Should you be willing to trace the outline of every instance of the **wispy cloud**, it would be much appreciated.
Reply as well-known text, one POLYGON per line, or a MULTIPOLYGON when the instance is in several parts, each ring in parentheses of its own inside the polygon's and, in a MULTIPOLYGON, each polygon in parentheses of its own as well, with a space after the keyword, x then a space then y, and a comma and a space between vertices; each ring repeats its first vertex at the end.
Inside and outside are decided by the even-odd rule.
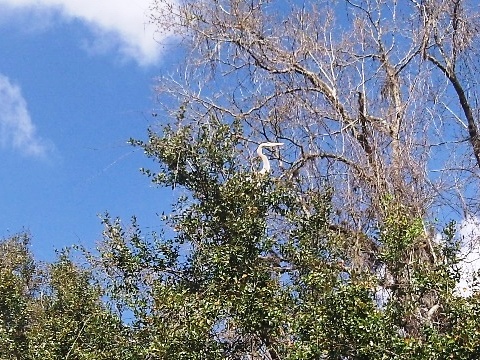
POLYGON ((0 73, 0 144, 5 148, 12 148, 20 152, 25 155, 37 157, 43 157, 47 155, 50 146, 36 134, 36 128, 32 121, 27 108, 27 104, 21 93, 20 87, 14 84, 5 76, 0 73))
POLYGON ((31 14, 40 11, 49 10, 61 16, 51 16, 50 19, 80 20, 91 29, 93 40, 88 43, 88 49, 95 51, 110 51, 114 49, 124 56, 133 59, 140 65, 149 65, 157 63, 162 53, 162 47, 158 44, 168 36, 156 33, 153 25, 148 23, 148 9, 151 4, 151 0, 0 0, 0 5, 6 6, 17 13, 31 14))
POLYGON ((480 269, 480 219, 477 217, 469 216, 459 224, 459 233, 462 241, 461 254, 462 260, 460 264, 461 277, 456 289, 458 294, 462 296, 470 296, 474 290, 474 279, 476 274, 480 269))

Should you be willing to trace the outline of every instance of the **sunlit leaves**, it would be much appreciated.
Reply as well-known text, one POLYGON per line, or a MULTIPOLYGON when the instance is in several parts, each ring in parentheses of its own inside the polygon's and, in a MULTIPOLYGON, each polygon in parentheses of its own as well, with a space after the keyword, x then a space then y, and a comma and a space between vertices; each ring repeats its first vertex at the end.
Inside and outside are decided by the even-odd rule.
POLYGON ((91 273, 75 264, 64 254, 60 255, 58 261, 50 265, 36 263, 29 251, 29 236, 25 233, 0 241, 0 247, 3 251, 0 258, 2 265, 0 269, 0 359, 84 359, 128 359, 131 354, 130 347, 124 340, 128 332, 120 320, 101 302, 102 290, 95 285, 91 273), (122 348, 117 347, 122 343, 122 348))

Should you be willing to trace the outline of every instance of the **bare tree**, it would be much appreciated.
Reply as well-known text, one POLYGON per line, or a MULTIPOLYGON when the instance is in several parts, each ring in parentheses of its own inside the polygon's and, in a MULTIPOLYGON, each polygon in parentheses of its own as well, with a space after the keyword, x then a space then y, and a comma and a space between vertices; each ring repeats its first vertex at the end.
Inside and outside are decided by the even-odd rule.
MULTIPOLYGON (((479 6, 470 0, 365 0, 319 1, 296 4, 281 1, 205 0, 169 4, 167 0, 155 0, 152 10, 152 19, 161 31, 173 31, 181 41, 187 54, 184 68, 175 75, 159 79, 157 90, 162 104, 176 104, 168 109, 176 113, 179 104, 188 104, 188 120, 208 125, 211 113, 219 114, 228 121, 240 120, 248 138, 244 140, 246 164, 253 156, 252 151, 260 142, 281 142, 285 144, 277 155, 280 162, 278 177, 286 182, 296 180, 302 191, 299 196, 305 202, 304 211, 308 215, 308 194, 328 186, 332 188, 336 216, 332 220, 331 229, 348 235, 349 243, 344 243, 351 269, 374 269, 380 246, 373 235, 393 214, 407 214, 422 221, 423 231, 412 246, 409 256, 433 265, 438 261, 431 230, 436 217, 460 217, 470 214, 474 216, 480 211, 478 197, 480 162, 480 138, 478 127, 477 77, 479 34, 479 6)), ((388 269, 388 287, 398 290, 408 279, 408 267, 399 271, 388 269)), ((435 304, 435 296, 431 294, 421 299, 430 310, 435 304)))

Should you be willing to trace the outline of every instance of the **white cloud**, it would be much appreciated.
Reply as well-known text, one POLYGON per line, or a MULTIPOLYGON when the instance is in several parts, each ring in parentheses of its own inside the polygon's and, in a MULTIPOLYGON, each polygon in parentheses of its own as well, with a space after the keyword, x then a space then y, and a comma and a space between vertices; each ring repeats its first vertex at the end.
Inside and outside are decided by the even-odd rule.
POLYGON ((477 217, 469 216, 459 224, 459 233, 461 237, 462 245, 460 254, 462 258, 460 265, 461 277, 456 289, 458 294, 462 296, 470 296, 473 292, 473 282, 474 276, 480 269, 480 219, 477 217))
POLYGON ((21 93, 21 89, 10 81, 6 76, 0 74, 0 144, 4 147, 9 147, 19 151, 25 155, 38 157, 42 157, 47 154, 49 147, 47 143, 37 136, 35 126, 32 121, 28 111, 26 102, 21 93))
MULTIPOLYGON (((89 50, 98 51, 100 46, 101 52, 115 49, 128 58, 134 59, 141 65, 150 65, 155 63, 160 59, 162 48, 159 42, 165 39, 167 35, 160 36, 153 25, 148 23, 148 10, 152 0, 0 0, 0 5, 5 5, 16 11, 23 10, 25 15, 48 9, 60 15, 61 18, 68 20, 79 20, 89 27, 94 37, 93 43, 88 45, 89 50)), ((57 19, 54 15, 51 19, 57 19)))

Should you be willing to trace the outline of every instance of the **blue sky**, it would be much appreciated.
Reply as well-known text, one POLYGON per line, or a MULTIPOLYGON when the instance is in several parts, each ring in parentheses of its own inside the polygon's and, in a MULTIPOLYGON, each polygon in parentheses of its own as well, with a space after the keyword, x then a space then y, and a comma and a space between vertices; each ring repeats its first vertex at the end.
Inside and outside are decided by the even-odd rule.
POLYGON ((102 226, 97 215, 107 211, 128 221, 130 216, 136 215, 143 228, 155 229, 161 225, 156 214, 165 209, 172 199, 168 191, 154 188, 138 169, 152 164, 140 150, 126 144, 129 137, 144 138, 152 119, 151 114, 155 106, 153 88, 154 78, 173 65, 164 55, 175 50, 174 44, 166 48, 164 44, 173 42, 161 38, 148 23, 147 16, 149 1, 121 0, 110 1, 86 0, 0 0, 0 78, 0 237, 6 237, 26 229, 32 234, 32 247, 38 259, 51 260, 55 255, 53 250, 74 244, 82 244, 92 248, 101 237, 102 226))

